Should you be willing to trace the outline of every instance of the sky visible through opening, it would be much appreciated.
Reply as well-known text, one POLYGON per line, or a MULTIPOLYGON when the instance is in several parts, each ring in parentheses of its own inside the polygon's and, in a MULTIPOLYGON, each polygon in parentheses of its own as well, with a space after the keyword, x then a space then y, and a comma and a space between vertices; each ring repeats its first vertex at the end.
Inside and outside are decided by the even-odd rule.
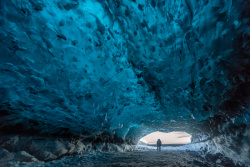
POLYGON ((185 132, 179 132, 181 131, 166 133, 157 131, 152 133, 151 133, 147 135, 140 139, 141 142, 152 145, 156 143, 159 138, 162 142, 162 144, 166 144, 164 145, 170 144, 168 145, 175 144, 187 144, 191 142, 191 135, 185 132))

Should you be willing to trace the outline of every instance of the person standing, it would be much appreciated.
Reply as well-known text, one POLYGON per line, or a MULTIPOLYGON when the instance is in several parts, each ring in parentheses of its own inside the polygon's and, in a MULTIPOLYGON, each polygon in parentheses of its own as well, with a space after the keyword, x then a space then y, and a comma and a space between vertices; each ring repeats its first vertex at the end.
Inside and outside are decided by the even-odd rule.
POLYGON ((160 139, 158 139, 157 142, 157 151, 161 151, 161 147, 162 143, 160 139))

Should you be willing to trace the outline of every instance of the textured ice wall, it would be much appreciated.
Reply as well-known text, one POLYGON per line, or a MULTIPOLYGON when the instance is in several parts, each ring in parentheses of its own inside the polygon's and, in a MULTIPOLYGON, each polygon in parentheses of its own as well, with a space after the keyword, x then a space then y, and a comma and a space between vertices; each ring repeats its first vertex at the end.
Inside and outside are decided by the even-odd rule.
POLYGON ((1 114, 3 118, 1 122, 3 126, 15 126, 13 130, 17 128, 34 129, 38 129, 42 132, 57 133, 69 132, 79 134, 85 133, 98 134, 103 132, 111 127, 112 133, 117 129, 122 129, 126 130, 135 123, 141 124, 145 118, 156 119, 161 116, 154 114, 158 108, 153 95, 146 91, 144 87, 137 83, 139 80, 128 61, 126 52, 127 48, 124 43, 126 41, 122 34, 117 34, 113 28, 116 24, 115 18, 109 13, 109 9, 105 9, 105 5, 94 1, 1 1, 1 106, 1 114))
POLYGON ((31 0, 25 1, 9 0, 0 2, 0 52, 0 129, 6 133, 41 133, 57 135, 68 134, 83 135, 92 140, 120 141, 120 139, 137 140, 144 135, 156 129, 161 129, 165 131, 182 130, 193 133, 199 130, 211 137, 215 136, 235 125, 249 124, 249 1, 245 0, 180 0, 176 1, 112 0, 78 0, 31 0))

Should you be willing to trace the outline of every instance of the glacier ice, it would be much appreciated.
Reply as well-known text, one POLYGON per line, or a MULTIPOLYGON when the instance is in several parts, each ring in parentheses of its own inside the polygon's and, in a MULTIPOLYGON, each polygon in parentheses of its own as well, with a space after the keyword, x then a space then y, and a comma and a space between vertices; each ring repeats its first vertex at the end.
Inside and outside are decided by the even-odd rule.
POLYGON ((63 155, 79 154, 83 151, 94 149, 107 150, 130 150, 135 143, 142 137, 152 132, 159 130, 163 132, 180 131, 185 131, 191 134, 193 143, 203 143, 208 153, 214 154, 220 153, 236 162, 249 164, 248 158, 250 145, 248 141, 250 120, 249 113, 250 76, 249 43, 249 17, 250 5, 249 0, 182 0, 174 1, 152 0, 59 0, 1 0, 0 5, 0 130, 2 138, 0 144, 0 155, 4 154, 9 157, 27 161, 55 159, 63 155), (20 147, 20 138, 28 143, 32 142, 32 138, 42 141, 34 147, 38 149, 45 145, 52 148, 42 150, 40 156, 32 153, 31 148, 20 147), (72 152, 72 148, 60 144, 61 151, 55 152, 49 150, 56 147, 60 139, 68 145, 72 140, 85 141, 83 145, 75 143, 71 147, 77 147, 78 151, 72 152))

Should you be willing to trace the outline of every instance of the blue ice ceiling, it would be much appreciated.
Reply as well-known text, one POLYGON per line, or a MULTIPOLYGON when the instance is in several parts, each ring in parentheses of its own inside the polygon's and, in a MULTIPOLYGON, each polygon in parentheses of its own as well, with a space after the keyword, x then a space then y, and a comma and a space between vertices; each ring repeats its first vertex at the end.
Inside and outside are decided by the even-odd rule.
POLYGON ((0 1, 0 122, 1 131, 5 133, 31 133, 61 135, 85 135, 92 140, 96 136, 120 140, 137 141, 143 136, 155 130, 162 130, 168 132, 174 130, 182 130, 192 133, 206 133, 210 137, 236 126, 240 127, 241 132, 249 129, 249 30, 249 2, 244 0, 171 0, 166 1, 156 0, 29 0, 25 1, 11 0, 0 1))

